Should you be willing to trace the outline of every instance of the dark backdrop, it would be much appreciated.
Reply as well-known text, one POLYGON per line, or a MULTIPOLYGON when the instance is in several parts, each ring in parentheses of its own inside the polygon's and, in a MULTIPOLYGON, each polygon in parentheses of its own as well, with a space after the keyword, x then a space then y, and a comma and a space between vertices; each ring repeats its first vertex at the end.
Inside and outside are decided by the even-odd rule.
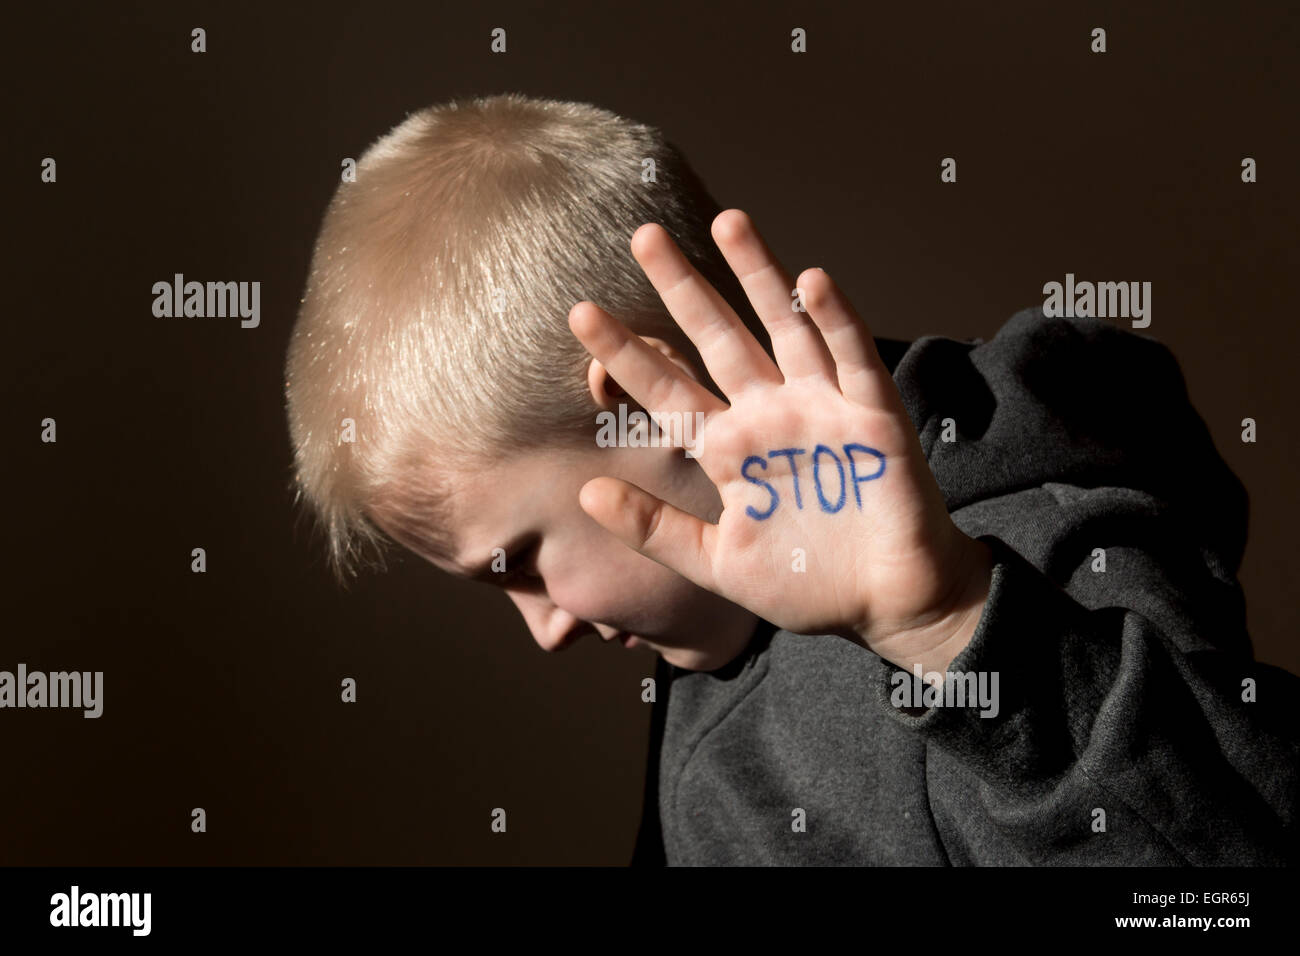
MULTIPOLYGON (((0 711, 0 863, 621 863, 630 856, 638 820, 649 709, 638 696, 652 656, 586 641, 561 656, 540 652, 502 593, 452 581, 410 558, 342 593, 327 576, 317 540, 293 522, 281 368, 315 233, 341 165, 413 110, 454 95, 510 91, 592 102, 666 129, 723 204, 747 209, 792 271, 819 264, 836 276, 880 337, 990 337, 1016 309, 1041 302, 1044 281, 1079 278, 1153 281, 1153 336, 1173 348, 1218 448, 1249 490, 1253 516, 1242 576, 1258 656, 1297 671, 1295 507, 1296 23, 1286 4, 1038 5, 627 4, 315 4, 297 9, 129 2, 103 6, 29 5, 5 28, 8 327, 14 361, 3 385, 8 525, 1 669, 103 670, 104 717, 90 721, 71 711, 0 711), (233 319, 154 319, 151 285, 174 275, 262 281, 262 326, 246 331, 233 319), (939 161, 958 159, 959 184, 939 183, 939 161), (489 31, 507 28, 508 54, 489 53, 489 31), (808 30, 808 54, 789 53, 791 28, 808 30), (339 681, 359 681, 359 703, 339 703, 339 681), (1092 27, 1108 29, 1108 53, 1089 52, 1092 27), (491 808, 508 809, 508 833, 490 833, 491 808), (45 416, 58 420, 57 445, 37 440, 45 416), (1258 160, 1259 183, 1240 182, 1242 157, 1258 160), (190 573, 190 550, 207 548, 208 573, 190 573), (45 156, 58 160, 57 185, 38 181, 45 156), (207 29, 208 53, 189 52, 194 26, 207 29), (191 808, 207 809, 208 832, 190 832, 191 808), (1258 443, 1239 440, 1244 416, 1258 420, 1258 443)), ((1126 389, 1099 369, 1098 388, 1126 389)))

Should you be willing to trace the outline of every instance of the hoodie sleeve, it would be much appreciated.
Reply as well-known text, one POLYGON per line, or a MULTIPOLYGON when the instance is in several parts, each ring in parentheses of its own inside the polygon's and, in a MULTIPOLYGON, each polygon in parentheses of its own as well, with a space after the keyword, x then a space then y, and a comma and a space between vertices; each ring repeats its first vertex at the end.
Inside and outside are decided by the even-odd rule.
POLYGON ((881 659, 873 692, 877 707, 926 740, 927 790, 936 824, 951 862, 959 864, 1281 865, 1297 862, 1297 759, 1300 754, 1300 678, 1253 660, 1237 576, 1249 513, 1244 489, 1216 451, 1203 422, 1190 405, 1178 363, 1160 343, 1099 319, 1050 318, 1034 308, 1015 315, 989 343, 922 338, 901 361, 895 377, 957 526, 992 547, 995 563, 989 597, 971 642, 951 663, 949 685, 985 691, 977 702, 923 698, 923 684, 881 659))

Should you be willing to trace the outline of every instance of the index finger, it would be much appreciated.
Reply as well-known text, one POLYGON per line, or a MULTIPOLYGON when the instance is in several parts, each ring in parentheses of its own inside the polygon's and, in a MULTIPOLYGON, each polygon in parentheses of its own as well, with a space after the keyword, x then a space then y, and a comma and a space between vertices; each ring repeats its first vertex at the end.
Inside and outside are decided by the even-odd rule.
POLYGON ((696 347, 712 379, 730 400, 752 385, 782 385, 785 378, 762 346, 723 297, 705 280, 684 255, 661 224, 650 223, 640 227, 632 237, 632 252, 675 320, 696 347))
POLYGON ((584 301, 576 304, 569 313, 569 325, 574 334, 633 400, 648 412, 700 412, 711 415, 728 407, 724 402, 691 378, 678 366, 594 303, 584 301))

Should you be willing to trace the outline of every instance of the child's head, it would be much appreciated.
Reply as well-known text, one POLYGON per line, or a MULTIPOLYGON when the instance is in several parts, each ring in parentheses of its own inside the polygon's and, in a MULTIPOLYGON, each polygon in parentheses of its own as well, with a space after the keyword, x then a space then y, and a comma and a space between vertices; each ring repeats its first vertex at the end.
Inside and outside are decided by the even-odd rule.
POLYGON ((577 490, 602 473, 623 477, 697 515, 716 519, 719 498, 702 470, 678 448, 599 448, 596 413, 625 400, 568 328, 568 312, 581 299, 595 302, 718 391, 630 252, 629 240, 639 225, 658 222, 764 343, 763 329, 709 235, 718 207, 676 150, 656 130, 588 105, 504 95, 450 103, 414 114, 367 150, 356 166, 356 181, 341 183, 323 222, 287 360, 286 388, 298 497, 310 505, 327 535, 331 568, 345 582, 368 546, 380 559, 388 537, 454 574, 507 549, 506 571, 483 576, 507 589, 541 646, 554 649, 591 628, 606 638, 627 631, 684 667, 713 667, 735 655, 752 629, 753 617, 622 545, 580 510, 577 490))

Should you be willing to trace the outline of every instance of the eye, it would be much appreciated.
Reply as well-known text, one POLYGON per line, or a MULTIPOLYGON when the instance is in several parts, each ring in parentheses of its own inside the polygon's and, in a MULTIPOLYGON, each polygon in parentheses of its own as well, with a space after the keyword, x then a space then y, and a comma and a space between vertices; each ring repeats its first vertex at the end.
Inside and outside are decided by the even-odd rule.
POLYGON ((510 571, 502 576, 502 580, 507 583, 512 583, 517 582, 523 579, 534 578, 538 576, 530 568, 524 567, 520 567, 510 571))
POLYGON ((533 582, 538 582, 542 580, 535 567, 536 547, 529 547, 507 558, 507 571, 498 579, 503 586, 527 587, 533 582))

